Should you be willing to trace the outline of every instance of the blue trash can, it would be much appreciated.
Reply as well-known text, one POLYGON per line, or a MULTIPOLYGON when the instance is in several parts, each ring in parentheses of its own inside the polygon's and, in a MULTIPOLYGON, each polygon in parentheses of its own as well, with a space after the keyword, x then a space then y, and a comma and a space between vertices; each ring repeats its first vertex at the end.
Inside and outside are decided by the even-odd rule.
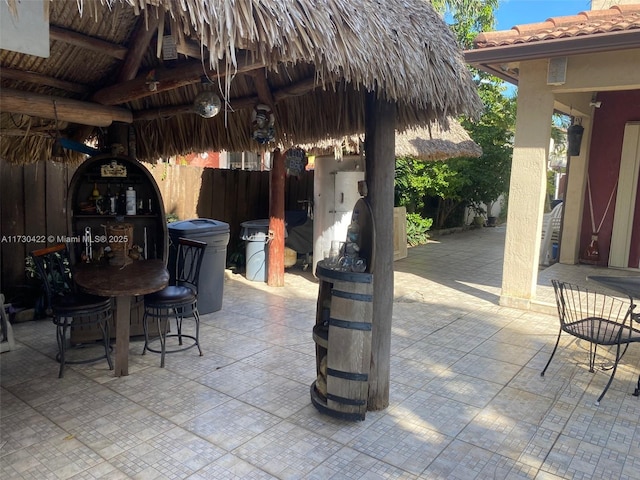
POLYGON ((224 273, 226 266, 226 255, 229 238, 229 224, 211 219, 200 218, 170 223, 167 227, 170 241, 169 249, 168 266, 172 282, 175 278, 176 259, 178 240, 181 237, 201 241, 207 243, 200 271, 198 290, 198 310, 201 315, 221 310, 222 306, 224 279, 224 273))
POLYGON ((245 241, 246 245, 246 278, 251 281, 256 281, 267 282, 267 268, 269 232, 269 219, 260 219, 251 221, 241 222, 241 239, 245 241))

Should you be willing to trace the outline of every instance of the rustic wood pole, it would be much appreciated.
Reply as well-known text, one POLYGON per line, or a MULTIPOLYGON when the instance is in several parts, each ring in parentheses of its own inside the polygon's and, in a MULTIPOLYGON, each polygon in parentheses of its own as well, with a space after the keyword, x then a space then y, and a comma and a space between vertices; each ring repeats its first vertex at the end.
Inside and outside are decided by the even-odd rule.
POLYGON ((285 168, 285 155, 277 148, 273 154, 272 166, 270 178, 269 227, 269 234, 271 237, 268 247, 268 260, 267 283, 270 286, 284 286, 284 250, 285 236, 284 213, 285 168))
POLYGON ((391 329, 392 321, 394 281, 393 262, 393 222, 395 155, 395 128, 396 108, 395 104, 377 97, 376 92, 368 92, 366 96, 365 115, 365 133, 366 179, 368 190, 368 198, 371 206, 375 227, 375 263, 372 268, 374 276, 371 363, 369 377, 368 410, 380 410, 386 408, 389 404, 390 362, 391 329))

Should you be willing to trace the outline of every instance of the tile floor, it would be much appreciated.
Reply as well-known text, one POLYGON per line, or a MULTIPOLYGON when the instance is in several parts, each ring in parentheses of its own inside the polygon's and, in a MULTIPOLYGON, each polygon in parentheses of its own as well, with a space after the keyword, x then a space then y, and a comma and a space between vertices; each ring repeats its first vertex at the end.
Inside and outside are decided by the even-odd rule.
MULTIPOLYGON (((392 344, 390 404, 384 411, 368 412, 365 421, 353 423, 333 419, 317 412, 309 400, 309 386, 316 376, 312 330, 318 285, 309 273, 294 269, 285 274, 286 287, 274 288, 231 275, 225 280, 223 309, 202 317, 203 358, 193 350, 168 356, 165 369, 160 369, 157 354, 141 356, 142 342, 131 341, 129 377, 114 378, 103 363, 69 367, 63 380, 57 378, 54 328, 47 320, 13 325, 18 348, 0 356, 0 477, 6 479, 447 479, 640 479, 640 399, 631 395, 640 369, 640 347, 630 349, 600 407, 593 404, 608 378, 605 372, 588 373, 586 344, 566 340, 544 379, 539 375, 557 336, 557 318, 543 313, 518 311, 498 306, 504 238, 504 227, 480 229, 443 237, 409 251, 409 257, 395 263, 395 295, 392 344)), ((541 291, 548 287, 549 270, 541 274, 541 291)), ((572 276, 585 279, 584 270, 570 272, 572 276)))

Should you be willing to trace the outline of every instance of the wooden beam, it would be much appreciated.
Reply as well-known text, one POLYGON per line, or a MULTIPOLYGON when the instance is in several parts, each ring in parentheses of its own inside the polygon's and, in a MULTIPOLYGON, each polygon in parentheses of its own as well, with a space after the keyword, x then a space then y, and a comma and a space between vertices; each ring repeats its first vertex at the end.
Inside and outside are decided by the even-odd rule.
MULTIPOLYGON (((102 89, 94 94, 93 100, 104 105, 116 105, 125 103, 191 84, 199 83, 205 72, 203 65, 200 61, 189 61, 178 67, 171 69, 158 69, 129 81, 119 83, 102 89)), ((260 63, 250 62, 248 55, 238 54, 238 68, 236 73, 244 73, 262 67, 260 63)), ((225 75, 224 68, 220 67, 219 71, 207 70, 207 75, 212 78, 218 78, 225 75)))
MULTIPOLYGON (((174 106, 162 107, 154 109, 143 110, 134 112, 133 117, 134 122, 139 121, 146 121, 186 114, 195 114, 192 103, 174 106)), ((248 108, 252 108, 260 102, 257 96, 250 96, 230 100, 230 110, 235 111, 248 108)))
POLYGON ((315 77, 309 77, 311 78, 304 79, 296 83, 280 89, 273 93, 275 102, 277 103, 282 100, 290 97, 299 96, 303 95, 321 86, 317 81, 315 77))
POLYGON ((285 162, 285 155, 277 148, 273 154, 273 159, 272 168, 270 173, 269 224, 269 232, 270 240, 268 245, 267 285, 274 286, 280 287, 284 286, 284 250, 285 246, 284 195, 286 175, 285 162))
MULTIPOLYGON (((202 52, 200 46, 192 42, 185 42, 187 41, 176 44, 177 52, 186 56, 198 59, 202 59, 202 52)), ((204 50, 205 54, 207 53, 206 47, 204 50)))
POLYGON ((275 108, 275 100, 273 96, 266 77, 266 69, 264 68, 250 72, 256 91, 261 102, 273 109, 275 108))
MULTIPOLYGON (((134 112, 134 121, 140 121, 153 120, 158 118, 167 117, 183 114, 193 113, 192 104, 181 105, 165 107, 134 112)), ((299 96, 319 87, 314 78, 310 78, 273 92, 273 102, 276 104, 281 101, 293 96, 299 96)), ((266 103, 257 96, 253 95, 254 96, 240 97, 230 100, 230 105, 232 110, 239 110, 247 108, 252 108, 259 103, 266 103)))
POLYGON ((9 112, 22 114, 85 125, 104 127, 108 126, 114 121, 132 123, 133 119, 132 113, 126 109, 101 105, 93 103, 74 100, 66 98, 19 91, 14 89, 2 88, 0 92, 0 102, 3 112, 9 112))
POLYGON ((75 93, 86 94, 89 92, 89 87, 79 84, 58 79, 33 72, 24 71, 3 67, 0 71, 0 79, 10 79, 10 80, 26 82, 38 85, 44 85, 75 93))
POLYGON ((0 129, 0 136, 15 137, 23 137, 27 135, 31 137, 38 137, 53 138, 55 135, 55 130, 49 127, 46 131, 42 130, 26 129, 0 129))
POLYGON ((91 37, 50 24, 49 31, 50 39, 59 41, 113 57, 122 60, 126 59, 128 49, 119 45, 99 39, 91 37))
POLYGON ((394 103, 378 98, 376 92, 367 92, 365 102, 365 122, 366 180, 368 188, 368 198, 374 220, 375 236, 375 264, 370 267, 374 275, 371 362, 369 381, 368 410, 381 410, 389 405, 391 330, 392 323, 394 278, 393 263, 394 252, 393 225, 395 151, 395 128, 396 108, 394 103))
POLYGON ((141 16, 136 27, 136 29, 131 38, 130 44, 131 46, 123 63, 118 78, 117 82, 123 82, 131 80, 135 78, 142 62, 144 55, 147 51, 150 43, 158 28, 160 18, 155 14, 153 9, 148 16, 148 20, 141 16))

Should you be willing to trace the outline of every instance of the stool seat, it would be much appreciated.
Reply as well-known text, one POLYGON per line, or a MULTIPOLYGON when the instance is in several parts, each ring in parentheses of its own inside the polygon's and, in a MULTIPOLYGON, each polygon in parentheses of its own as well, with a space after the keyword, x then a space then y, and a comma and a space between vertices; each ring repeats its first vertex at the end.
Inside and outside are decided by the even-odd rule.
POLYGON ((161 354, 160 366, 164 367, 166 353, 178 353, 196 346, 201 357, 202 355, 199 339, 199 324, 200 320, 197 305, 197 294, 200 270, 207 243, 192 239, 178 238, 175 264, 175 277, 172 284, 157 292, 149 294, 144 296, 145 312, 143 318, 145 340, 142 355, 149 351, 161 354), (183 323, 186 319, 193 328, 183 332, 183 323), (170 320, 175 319, 175 333, 170 333, 170 320), (153 333, 150 328, 151 320, 155 325, 156 336, 152 339, 153 333), (160 343, 159 348, 154 346, 156 341, 160 343), (167 339, 171 340, 167 346, 167 339), (185 345, 184 339, 188 340, 185 345))
POLYGON ((33 251, 30 255, 38 276, 42 282, 46 298, 45 312, 52 317, 53 322, 56 326, 56 337, 58 348, 56 359, 59 363, 59 378, 63 377, 66 364, 78 364, 94 362, 106 358, 109 369, 113 369, 110 353, 111 352, 109 326, 112 319, 112 303, 110 298, 82 293, 77 290, 72 275, 66 244, 58 244, 53 246, 33 251), (87 354, 86 345, 82 345, 82 355, 78 350, 72 359, 67 358, 67 350, 77 346, 73 345, 67 335, 72 329, 99 328, 102 334, 102 346, 100 355, 87 358, 91 353, 87 354))
POLYGON ((72 315, 97 309, 98 310, 109 307, 112 300, 108 297, 98 296, 76 292, 68 293, 63 296, 56 296, 52 298, 51 306, 57 316, 72 315))
POLYGON ((189 303, 195 301, 196 297, 194 290, 186 286, 168 286, 162 290, 144 296, 145 305, 150 306, 167 306, 177 304, 189 303))

